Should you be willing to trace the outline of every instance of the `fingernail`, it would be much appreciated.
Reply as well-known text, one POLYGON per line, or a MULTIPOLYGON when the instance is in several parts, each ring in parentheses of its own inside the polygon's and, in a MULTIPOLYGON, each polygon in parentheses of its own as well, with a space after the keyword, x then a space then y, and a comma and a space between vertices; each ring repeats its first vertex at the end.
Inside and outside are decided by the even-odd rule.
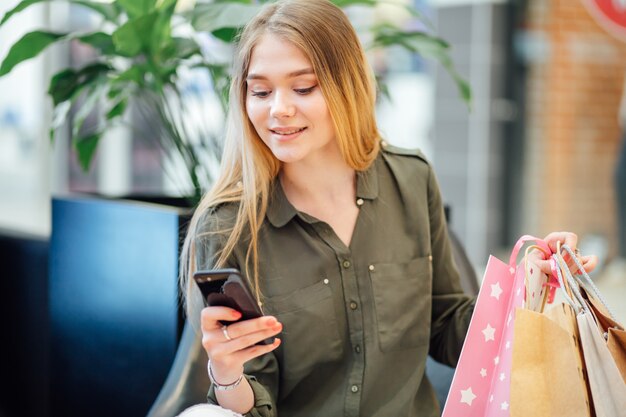
POLYGON ((282 325, 279 323, 275 324, 271 329, 275 331, 278 331, 282 329, 282 325))
POLYGON ((233 311, 232 313, 232 317, 236 319, 242 318, 241 317, 242 315, 243 314, 238 311, 233 311))
POLYGON ((275 338, 274 342, 275 346, 279 346, 282 342, 281 343, 281 339, 277 338, 275 338))
POLYGON ((266 322, 267 325, 271 327, 275 326, 277 322, 276 318, 272 317, 269 317, 266 322))

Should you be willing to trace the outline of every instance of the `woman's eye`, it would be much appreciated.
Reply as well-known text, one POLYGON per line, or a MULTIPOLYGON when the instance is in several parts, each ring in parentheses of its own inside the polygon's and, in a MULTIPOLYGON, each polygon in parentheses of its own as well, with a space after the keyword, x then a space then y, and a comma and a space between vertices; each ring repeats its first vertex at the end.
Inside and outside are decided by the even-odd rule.
POLYGON ((251 95, 255 97, 264 98, 268 97, 270 93, 269 91, 251 91, 251 95))
POLYGON ((294 89, 295 92, 301 95, 306 95, 312 92, 316 86, 312 86, 312 87, 300 89, 294 89))

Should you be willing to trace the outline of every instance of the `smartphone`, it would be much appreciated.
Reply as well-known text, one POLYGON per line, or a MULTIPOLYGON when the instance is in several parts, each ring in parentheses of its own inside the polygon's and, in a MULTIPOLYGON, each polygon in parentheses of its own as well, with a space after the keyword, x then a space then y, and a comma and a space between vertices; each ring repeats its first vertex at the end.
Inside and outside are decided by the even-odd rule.
MULTIPOLYGON (((193 277, 199 288, 203 296, 207 306, 224 306, 239 311, 242 315, 240 319, 235 321, 230 321, 221 323, 226 325, 236 322, 260 317, 264 315, 245 279, 237 269, 229 268, 227 269, 203 270, 195 272, 193 277)), ((269 344, 273 343, 274 337, 262 341, 258 344, 269 344)))

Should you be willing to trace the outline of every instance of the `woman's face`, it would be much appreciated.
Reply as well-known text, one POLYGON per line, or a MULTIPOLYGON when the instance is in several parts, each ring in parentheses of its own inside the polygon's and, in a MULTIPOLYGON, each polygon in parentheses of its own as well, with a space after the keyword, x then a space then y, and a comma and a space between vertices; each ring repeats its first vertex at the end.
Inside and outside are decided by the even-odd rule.
POLYGON ((253 50, 247 78, 246 108, 247 114, 259 136, 279 161, 286 163, 306 161, 312 162, 319 161, 330 152, 339 152, 336 144, 334 126, 316 76, 310 62, 300 49, 291 43, 271 34, 265 34, 253 50))

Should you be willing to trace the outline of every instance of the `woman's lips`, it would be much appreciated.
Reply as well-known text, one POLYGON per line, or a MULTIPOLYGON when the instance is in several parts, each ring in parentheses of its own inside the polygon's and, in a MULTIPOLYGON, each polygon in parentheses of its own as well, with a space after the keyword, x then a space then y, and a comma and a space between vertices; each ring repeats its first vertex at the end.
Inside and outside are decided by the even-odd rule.
POLYGON ((275 136, 277 140, 281 141, 285 141, 293 139, 300 135, 304 131, 308 128, 304 127, 302 128, 288 128, 274 129, 270 129, 270 132, 275 136))

